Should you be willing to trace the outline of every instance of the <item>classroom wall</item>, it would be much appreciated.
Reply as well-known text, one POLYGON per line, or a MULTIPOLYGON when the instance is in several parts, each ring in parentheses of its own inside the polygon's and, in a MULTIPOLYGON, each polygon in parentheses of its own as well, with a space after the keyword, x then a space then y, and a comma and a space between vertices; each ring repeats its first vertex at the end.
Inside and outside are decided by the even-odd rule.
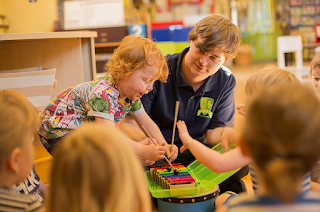
POLYGON ((4 23, 9 25, 9 29, 4 31, 7 33, 19 33, 42 32, 49 32, 53 31, 54 23, 58 18, 57 15, 57 0, 0 0, 0 13, 6 16, 4 23))
POLYGON ((3 10, 2 1, 4 0, 0 0, 0 14, 3 14, 3 10))

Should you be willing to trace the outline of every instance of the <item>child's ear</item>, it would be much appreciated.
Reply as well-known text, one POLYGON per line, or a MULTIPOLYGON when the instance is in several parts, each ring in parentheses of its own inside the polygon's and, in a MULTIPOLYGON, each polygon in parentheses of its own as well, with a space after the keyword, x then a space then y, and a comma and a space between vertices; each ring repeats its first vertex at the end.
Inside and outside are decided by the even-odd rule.
POLYGON ((8 158, 8 168, 14 172, 14 173, 19 174, 20 170, 20 165, 19 165, 22 159, 21 154, 21 149, 19 148, 15 148, 11 153, 8 158))
POLYGON ((250 154, 249 155, 249 150, 247 145, 245 141, 242 136, 240 136, 239 143, 238 142, 241 151, 244 156, 249 156, 250 154))

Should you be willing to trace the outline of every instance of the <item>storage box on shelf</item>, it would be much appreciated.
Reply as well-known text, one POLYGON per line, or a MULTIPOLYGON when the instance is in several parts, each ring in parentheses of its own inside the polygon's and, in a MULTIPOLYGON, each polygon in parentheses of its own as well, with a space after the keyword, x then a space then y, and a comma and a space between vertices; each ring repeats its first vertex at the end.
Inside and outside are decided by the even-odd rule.
POLYGON ((120 26, 125 24, 124 5, 124 0, 91 0, 89 1, 64 1, 63 8, 63 19, 64 29, 77 29, 90 28, 103 27, 120 26))
POLYGON ((0 91, 8 89, 19 92, 23 95, 40 111, 44 109, 50 101, 53 88, 56 83, 55 79, 56 69, 44 69, 41 67, 32 67, 34 68, 19 69, 0 71, 0 91))

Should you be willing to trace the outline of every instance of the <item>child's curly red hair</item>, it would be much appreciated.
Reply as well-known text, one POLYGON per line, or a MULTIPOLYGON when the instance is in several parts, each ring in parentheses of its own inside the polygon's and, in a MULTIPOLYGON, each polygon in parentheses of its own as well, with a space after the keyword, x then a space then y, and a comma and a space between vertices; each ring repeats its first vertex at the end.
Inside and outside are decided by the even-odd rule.
POLYGON ((136 70, 147 66, 154 66, 154 65, 158 67, 159 81, 166 82, 169 72, 167 64, 165 59, 162 53, 156 45, 156 43, 149 39, 134 35, 124 37, 119 47, 115 50, 113 55, 106 65, 108 70, 108 73, 111 78, 110 80, 111 84, 118 85, 119 80, 130 75, 136 70))

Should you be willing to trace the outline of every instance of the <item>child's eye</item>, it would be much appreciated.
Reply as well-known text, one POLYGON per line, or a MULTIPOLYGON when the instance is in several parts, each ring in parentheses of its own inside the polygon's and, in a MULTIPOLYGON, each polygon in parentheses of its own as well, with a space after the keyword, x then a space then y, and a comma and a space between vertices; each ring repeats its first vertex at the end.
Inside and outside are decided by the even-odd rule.
POLYGON ((319 81, 319 78, 316 77, 312 79, 316 80, 314 81, 319 81))

